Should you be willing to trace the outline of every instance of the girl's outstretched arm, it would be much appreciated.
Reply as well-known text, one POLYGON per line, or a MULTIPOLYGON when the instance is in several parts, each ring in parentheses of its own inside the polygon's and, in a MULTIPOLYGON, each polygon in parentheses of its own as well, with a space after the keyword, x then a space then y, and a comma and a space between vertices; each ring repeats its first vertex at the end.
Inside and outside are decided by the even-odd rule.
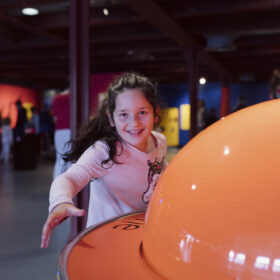
POLYGON ((85 210, 77 208, 73 204, 67 203, 61 203, 54 208, 49 215, 44 225, 42 233, 41 248, 47 248, 49 244, 51 234, 54 228, 62 222, 67 218, 71 216, 76 216, 80 217, 84 215, 85 214, 85 210))
POLYGON ((70 168, 64 173, 55 178, 51 186, 50 193, 50 203, 49 207, 50 213, 43 228, 41 247, 44 248, 48 247, 51 234, 54 228, 58 225, 65 219, 70 216, 82 216, 85 214, 85 210, 79 209, 73 205, 72 198, 87 185, 92 178, 98 178, 103 176, 109 172, 108 169, 104 169, 101 165, 101 161, 108 158, 108 148, 106 144, 98 141, 94 145, 87 149, 76 163, 72 164, 70 168))

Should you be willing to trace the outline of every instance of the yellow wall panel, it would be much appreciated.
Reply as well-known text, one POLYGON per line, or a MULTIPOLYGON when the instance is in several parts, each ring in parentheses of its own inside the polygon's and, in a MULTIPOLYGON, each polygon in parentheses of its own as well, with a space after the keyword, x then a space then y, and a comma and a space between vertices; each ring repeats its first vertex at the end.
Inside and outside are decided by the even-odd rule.
POLYGON ((174 107, 175 108, 170 108, 162 110, 161 113, 161 120, 160 127, 162 128, 162 132, 165 136, 167 140, 167 145, 170 146, 175 146, 179 145, 179 119, 178 121, 179 116, 179 112, 178 108, 174 107))
POLYGON ((184 104, 180 105, 180 129, 183 130, 190 130, 190 104, 184 104))

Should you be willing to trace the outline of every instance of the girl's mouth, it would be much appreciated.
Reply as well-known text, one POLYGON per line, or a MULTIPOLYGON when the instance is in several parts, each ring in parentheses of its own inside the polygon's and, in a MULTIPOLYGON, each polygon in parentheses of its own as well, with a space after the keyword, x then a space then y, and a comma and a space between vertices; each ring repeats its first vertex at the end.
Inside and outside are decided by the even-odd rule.
POLYGON ((133 136, 137 136, 141 134, 144 130, 145 129, 137 129, 133 130, 130 130, 127 132, 133 136))

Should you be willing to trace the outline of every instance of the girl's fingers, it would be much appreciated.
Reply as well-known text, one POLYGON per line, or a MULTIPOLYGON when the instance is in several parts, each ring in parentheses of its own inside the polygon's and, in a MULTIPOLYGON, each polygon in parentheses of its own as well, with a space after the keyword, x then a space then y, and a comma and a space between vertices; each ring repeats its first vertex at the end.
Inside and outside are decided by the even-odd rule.
POLYGON ((50 240, 51 234, 54 228, 70 216, 77 216, 79 217, 85 215, 85 210, 83 209, 79 209, 72 205, 71 205, 67 207, 62 211, 54 212, 50 214, 43 228, 42 234, 41 247, 42 248, 47 248, 49 244, 50 240))
POLYGON ((67 213, 68 211, 69 216, 79 216, 79 217, 84 215, 85 214, 85 210, 83 209, 79 209, 75 207, 69 207, 67 213))
POLYGON ((50 215, 45 224, 43 228, 42 237, 41 248, 47 248, 49 243, 50 237, 53 229, 60 223, 60 219, 52 216, 50 215))
POLYGON ((46 248, 47 246, 47 242, 48 244, 47 240, 49 240, 51 232, 50 226, 48 222, 47 221, 43 228, 42 238, 41 247, 42 248, 46 248))
POLYGON ((41 246, 41 248, 47 248, 49 243, 49 238, 50 240, 49 234, 48 236, 44 236, 42 239, 41 246))

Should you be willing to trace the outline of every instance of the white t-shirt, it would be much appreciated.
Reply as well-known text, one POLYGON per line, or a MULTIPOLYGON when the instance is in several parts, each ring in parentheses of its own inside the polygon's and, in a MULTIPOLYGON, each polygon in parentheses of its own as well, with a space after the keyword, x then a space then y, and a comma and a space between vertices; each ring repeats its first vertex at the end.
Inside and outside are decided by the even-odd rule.
POLYGON ((90 180, 90 194, 88 214, 87 227, 98 223, 113 217, 124 215, 131 212, 139 211, 145 209, 159 177, 166 166, 165 158, 167 146, 165 137, 160 133, 153 131, 152 134, 156 144, 156 148, 150 153, 145 153, 126 143, 122 143, 123 149, 121 153, 121 144, 117 144, 117 152, 116 161, 122 164, 107 164, 102 167, 100 163, 108 158, 108 147, 106 143, 98 141, 84 152, 76 163, 72 164, 70 168, 64 173, 57 177, 52 183, 50 193, 50 202, 49 211, 58 204, 64 202, 73 203, 72 199, 90 180))

